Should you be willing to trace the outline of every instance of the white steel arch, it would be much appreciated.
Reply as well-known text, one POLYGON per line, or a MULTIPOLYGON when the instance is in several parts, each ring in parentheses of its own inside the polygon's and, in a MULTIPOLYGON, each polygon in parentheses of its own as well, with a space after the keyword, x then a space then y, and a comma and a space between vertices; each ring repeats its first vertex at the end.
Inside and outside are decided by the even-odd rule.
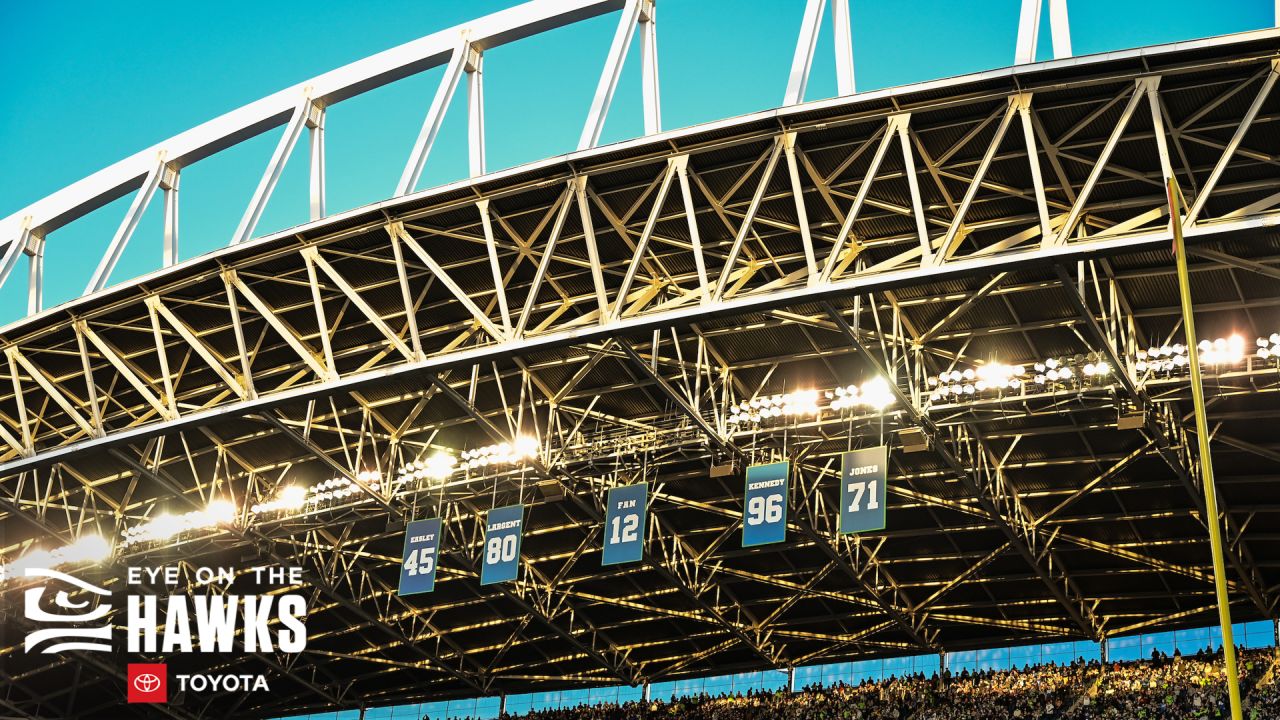
MULTIPOLYGON (((31 257, 28 310, 31 315, 42 310, 42 244, 47 234, 131 192, 136 196, 86 287, 85 296, 103 289, 157 189, 164 192, 165 209, 163 267, 177 262, 179 178, 182 168, 283 124, 285 130, 229 243, 235 245, 253 238, 257 224, 286 162, 306 129, 309 135, 310 219, 325 218, 324 117, 328 106, 441 64, 447 67, 397 186, 396 197, 413 193, 456 87, 466 75, 470 176, 486 174, 483 108, 483 54, 486 50, 617 10, 622 11, 580 138, 578 150, 590 149, 598 143, 623 64, 637 29, 640 33, 643 123, 646 136, 661 132, 655 0, 531 0, 523 4, 386 50, 280 91, 225 114, 117 162, 0 220, 0 284, 5 283, 23 252, 31 257)), ((807 1, 783 105, 802 103, 826 0, 807 1)), ((855 93, 849 0, 832 0, 838 95, 855 93)), ((1020 23, 1017 63, 1034 60, 1034 28, 1038 22, 1040 1, 1025 0, 1020 23)), ((1066 0, 1050 0, 1056 58, 1070 55, 1066 18, 1066 0)))

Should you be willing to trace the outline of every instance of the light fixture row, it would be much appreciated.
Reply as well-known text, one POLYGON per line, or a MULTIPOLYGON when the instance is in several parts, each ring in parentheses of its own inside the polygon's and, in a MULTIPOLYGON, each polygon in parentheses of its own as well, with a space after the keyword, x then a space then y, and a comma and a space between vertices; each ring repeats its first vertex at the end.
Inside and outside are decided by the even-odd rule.
POLYGON ((859 385, 841 386, 820 392, 814 389, 802 389, 783 394, 763 395, 732 404, 726 421, 732 426, 767 423, 776 418, 817 417, 827 410, 837 413, 860 408, 881 411, 896 401, 887 381, 881 377, 875 377, 859 385))
POLYGON ((127 528, 123 532, 122 547, 129 547, 142 542, 150 542, 167 540, 184 532, 212 528, 234 522, 236 515, 235 505, 229 500, 217 499, 210 502, 205 508, 178 515, 163 513, 141 523, 127 528))
POLYGON ((538 454, 538 441, 531 436, 519 435, 511 442, 502 442, 464 451, 461 455, 462 464, 466 469, 523 464, 536 458, 538 454))
POLYGON ((1034 363, 1013 365, 996 362, 961 369, 950 369, 927 379, 930 403, 947 402, 970 396, 1015 394, 1027 389, 1034 391, 1057 390, 1067 387, 1078 387, 1105 379, 1112 371, 1110 364, 1097 356, 1076 355, 1069 357, 1051 357, 1034 363))
MULTIPOLYGON (((342 476, 334 477, 309 486, 290 484, 280 488, 272 498, 249 506, 249 514, 253 516, 271 515, 288 516, 319 509, 327 505, 346 502, 354 498, 365 499, 371 493, 384 492, 384 476, 376 470, 361 470, 353 478, 342 476)), ((145 542, 164 542, 186 533, 210 530, 232 525, 236 518, 235 505, 226 500, 213 500, 206 509, 179 515, 162 514, 125 530, 121 547, 129 547, 145 542)), ((512 442, 491 445, 463 452, 464 467, 480 467, 523 463, 537 456, 538 445, 534 438, 520 435, 512 442)), ((458 458, 447 452, 439 452, 423 460, 416 460, 399 467, 395 475, 386 482, 390 489, 397 491, 406 484, 428 480, 437 482, 447 480, 459 466, 458 458)))
POLYGON ((60 566, 102 562, 111 556, 111 545, 98 534, 86 533, 70 544, 50 551, 39 548, 33 548, 10 563, 0 565, 0 582, 12 577, 20 579, 28 568, 36 568, 51 569, 60 566))
MULTIPOLYGON (((1035 363, 1013 365, 996 362, 945 371, 927 379, 930 402, 946 402, 970 396, 1021 392, 1024 388, 1039 390, 1081 386, 1105 380, 1114 369, 1097 355, 1069 357, 1051 357, 1035 363)), ((875 377, 859 385, 840 386, 821 392, 809 389, 758 397, 730 405, 729 425, 766 424, 775 418, 817 417, 827 410, 836 413, 861 409, 883 411, 897 400, 885 377, 875 377)), ((538 444, 535 438, 521 435, 509 443, 492 444, 462 452, 460 458, 445 451, 402 465, 388 482, 396 490, 406 484, 424 481, 443 482, 458 470, 524 464, 538 456, 538 444)), ((358 483, 347 477, 335 477, 312 486, 286 485, 272 499, 249 506, 251 515, 293 514, 336 501, 367 495, 365 488, 377 493, 383 490, 383 475, 374 469, 357 473, 358 483)), ((162 514, 125 529, 119 546, 126 548, 142 543, 164 542, 183 534, 234 525, 238 514, 234 502, 215 498, 205 508, 178 515, 162 514)), ((50 551, 36 547, 7 564, 0 563, 0 581, 22 575, 26 569, 107 561, 113 552, 110 543, 97 534, 85 534, 73 543, 50 551)), ((1181 342, 1150 347, 1136 353, 1135 369, 1140 373, 1174 375, 1187 371, 1190 349, 1181 342)), ((1200 365, 1215 368, 1245 363, 1247 346, 1242 336, 1237 334, 1198 343, 1200 365)), ((1256 358, 1280 363, 1280 332, 1256 339, 1256 358)))
POLYGON ((452 454, 445 452, 438 452, 425 459, 414 460, 398 468, 396 482, 403 483, 412 480, 419 481, 423 480, 442 481, 446 480, 452 475, 458 464, 458 459, 452 454))
MULTIPOLYGON (((1189 371, 1189 348, 1180 342, 1151 347, 1137 351, 1135 369, 1139 372, 1167 376, 1178 375, 1189 371)), ((1243 336, 1235 334, 1227 337, 1200 340, 1197 347, 1201 368, 1216 370, 1244 363, 1250 355, 1249 348, 1243 336)), ((1269 336, 1255 338, 1256 357, 1263 361, 1280 361, 1280 333, 1273 333, 1269 336)))
POLYGON ((1280 333, 1273 333, 1268 337, 1260 337, 1256 339, 1257 349, 1256 354, 1260 359, 1265 360, 1271 359, 1280 361, 1280 333))

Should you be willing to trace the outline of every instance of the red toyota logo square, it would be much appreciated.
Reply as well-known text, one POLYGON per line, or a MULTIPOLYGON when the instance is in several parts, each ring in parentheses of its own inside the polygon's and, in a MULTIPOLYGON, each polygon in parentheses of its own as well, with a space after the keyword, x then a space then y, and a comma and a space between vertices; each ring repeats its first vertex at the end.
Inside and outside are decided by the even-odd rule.
POLYGON ((129 663, 127 677, 127 703, 167 703, 168 699, 167 690, 167 665, 160 663, 155 664, 135 663, 129 663))

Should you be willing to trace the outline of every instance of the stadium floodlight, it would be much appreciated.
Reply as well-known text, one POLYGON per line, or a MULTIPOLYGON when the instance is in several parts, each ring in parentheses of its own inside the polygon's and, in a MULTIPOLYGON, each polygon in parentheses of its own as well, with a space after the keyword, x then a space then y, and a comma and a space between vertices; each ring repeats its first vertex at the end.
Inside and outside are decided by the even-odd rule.
POLYGON ((27 552, 8 566, 8 573, 16 577, 24 576, 26 570, 30 568, 51 568, 58 564, 55 560, 51 552, 42 548, 37 548, 27 552))
POLYGON ((748 421, 753 422, 781 417, 817 416, 821 411, 819 404, 819 391, 807 389, 787 393, 756 397, 742 403, 731 406, 729 422, 735 424, 748 421))
POLYGON ((457 458, 452 454, 444 452, 438 452, 418 464, 421 472, 420 478, 436 481, 443 481, 449 478, 457 465, 457 458))
POLYGON ((128 547, 143 542, 156 542, 168 540, 183 533, 212 529, 232 524, 236 517, 236 505, 227 499, 215 499, 208 504, 205 509, 193 511, 180 515, 162 513, 142 523, 125 529, 122 545, 128 547))
POLYGON ((1201 360, 1202 364, 1215 366, 1237 364, 1243 361, 1245 353, 1245 343, 1243 337, 1236 333, 1226 338, 1219 337, 1211 342, 1203 339, 1198 346, 1201 353, 1201 360))
POLYGON ((53 559, 60 563, 72 564, 81 563, 98 563, 110 558, 111 554, 111 545, 98 534, 89 533, 83 535, 71 544, 51 552, 53 559))
POLYGON ((1030 383, 1038 390, 1046 390, 1055 391, 1073 386, 1074 382, 1078 375, 1072 364, 1072 359, 1051 357, 1033 365, 1035 375, 1030 379, 1030 383))
POLYGON ((896 400, 885 378, 877 376, 858 385, 850 385, 836 388, 825 395, 831 400, 830 406, 832 410, 838 412, 858 408, 868 408, 879 412, 896 400))
MULTIPOLYGON (((1153 346, 1145 350, 1139 350, 1136 354, 1135 369, 1141 373, 1149 372, 1158 374, 1171 375, 1183 372, 1189 364, 1188 348, 1179 342, 1171 345, 1153 346)), ((1200 361, 1205 364, 1203 357, 1200 361)))
POLYGON ((791 392, 783 396, 781 408, 784 415, 792 417, 804 415, 812 416, 819 414, 819 394, 817 390, 808 389, 791 392))
POLYGON ((230 524, 235 520, 236 514, 236 506, 232 501, 224 499, 217 499, 210 502, 206 509, 207 518, 217 524, 230 524))
POLYGON ((410 483, 420 483, 425 480, 433 484, 442 484, 452 476, 458 465, 458 458, 450 452, 439 451, 424 459, 413 460, 398 468, 392 483, 397 488, 410 483))
POLYGON ((836 388, 826 393, 826 397, 830 400, 830 406, 832 410, 838 412, 855 407, 862 402, 861 391, 857 385, 849 385, 836 388))
POLYGON ((306 504, 318 504, 325 503, 335 500, 343 500, 360 492, 360 488, 352 483, 351 479, 344 477, 334 477, 311 486, 306 489, 306 504))
POLYGON ((863 383, 860 389, 860 393, 863 404, 878 411, 882 410, 895 402, 896 398, 891 389, 888 382, 885 378, 878 376, 863 383))
MULTIPOLYGON (((1170 376, 1186 372, 1190 361, 1186 346, 1179 343, 1169 344, 1137 351, 1135 369, 1139 372, 1170 376)), ((1246 344, 1242 335, 1234 334, 1227 337, 1201 340, 1198 345, 1200 363, 1202 367, 1216 370, 1226 366, 1242 364, 1246 358, 1246 344)), ((1264 360, 1277 357, 1280 352, 1280 332, 1268 337, 1257 338, 1257 357, 1264 360)))
POLYGON ((538 441, 533 437, 521 435, 516 437, 511 443, 505 442, 488 445, 471 450, 463 451, 462 457, 464 468, 481 468, 491 466, 522 464, 537 457, 538 451, 538 441))
MULTIPOLYGON (((1016 395, 1024 391, 1041 392, 1079 391, 1109 382, 1114 369, 1100 352, 1086 355, 1051 357, 1029 364, 1010 364, 994 361, 970 368, 948 370, 927 378, 928 400, 931 404, 963 402, 971 398, 1016 395)), ((1137 370, 1168 368, 1172 370, 1185 364, 1186 348, 1181 345, 1171 345, 1138 352, 1137 370)))
POLYGON ((18 578, 24 576, 27 569, 41 568, 48 569, 64 565, 95 564, 110 560, 112 553, 111 544, 101 536, 95 533, 85 533, 69 545, 57 548, 51 551, 40 548, 31 549, 15 560, 7 564, 0 564, 0 582, 10 578, 18 578))
MULTIPOLYGON (((348 477, 342 476, 331 478, 306 488, 304 505, 316 505, 323 504, 336 500, 340 501, 359 496, 362 500, 364 495, 379 492, 383 489, 382 476, 377 470, 362 470, 355 475, 357 482, 348 477)), ((285 508, 297 510, 303 506, 293 508, 285 508)))
POLYGON ((279 491, 274 499, 251 506, 251 513, 256 514, 279 512, 291 512, 299 510, 307 504, 308 490, 300 485, 287 485, 279 491))
MULTIPOLYGON (((1013 365, 993 361, 979 366, 962 370, 948 370, 927 379, 927 385, 930 389, 929 400, 933 402, 983 394, 1013 392, 1020 391, 1024 383, 1029 381, 1027 367, 1021 364, 1013 365)), ((1038 368, 1042 374, 1045 369, 1045 363, 1038 363, 1038 368)), ((1054 377, 1059 376, 1059 371, 1054 369, 1054 377)))
POLYGON ((288 485, 280 491, 278 500, 281 506, 286 509, 297 509, 303 506, 305 502, 305 491, 302 487, 295 485, 288 485))
POLYGON ((1105 361, 1099 361, 1095 363, 1087 363, 1083 369, 1084 374, 1089 377, 1103 377, 1109 374, 1111 369, 1109 364, 1105 361))
POLYGON ((777 418, 816 418, 824 413, 823 400, 831 411, 839 412, 859 407, 869 407, 878 410, 885 406, 878 385, 873 381, 868 381, 860 386, 855 384, 840 386, 820 392, 814 389, 804 389, 782 394, 762 395, 730 405, 725 421, 731 426, 764 423, 777 418))
POLYGON ((1268 337, 1258 337, 1256 343, 1258 348, 1257 353, 1258 358, 1264 360, 1280 360, 1280 333, 1273 333, 1268 337))

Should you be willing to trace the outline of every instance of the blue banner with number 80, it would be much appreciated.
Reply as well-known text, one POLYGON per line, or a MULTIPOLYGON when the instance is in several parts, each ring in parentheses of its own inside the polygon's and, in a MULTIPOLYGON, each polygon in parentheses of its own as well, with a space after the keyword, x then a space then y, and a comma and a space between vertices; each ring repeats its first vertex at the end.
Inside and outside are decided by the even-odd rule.
POLYGON ((482 550, 482 560, 481 585, 486 585, 514 580, 518 577, 520 547, 522 539, 523 505, 513 505, 493 509, 487 514, 484 546, 482 550))

